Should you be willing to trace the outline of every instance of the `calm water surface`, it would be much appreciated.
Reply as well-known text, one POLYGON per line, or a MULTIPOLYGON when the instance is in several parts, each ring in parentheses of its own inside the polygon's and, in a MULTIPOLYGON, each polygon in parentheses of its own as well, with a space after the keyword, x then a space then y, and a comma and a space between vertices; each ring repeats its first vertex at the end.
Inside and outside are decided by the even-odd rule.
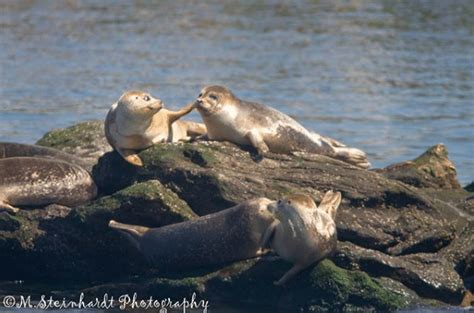
MULTIPOLYGON (((474 180, 474 18, 474 1, 298 1, 291 4, 280 1, 256 1, 252 4, 238 4, 233 1, 70 1, 36 1, 0 0, 0 140, 34 143, 49 129, 68 126, 87 119, 103 119, 110 105, 127 89, 144 89, 163 99, 169 108, 177 108, 193 100, 205 84, 224 84, 242 98, 262 102, 293 116, 308 128, 367 151, 374 166, 378 167, 415 157, 432 145, 441 142, 446 144, 463 183, 474 180)), ((199 120, 198 114, 193 112, 189 118, 199 120)))

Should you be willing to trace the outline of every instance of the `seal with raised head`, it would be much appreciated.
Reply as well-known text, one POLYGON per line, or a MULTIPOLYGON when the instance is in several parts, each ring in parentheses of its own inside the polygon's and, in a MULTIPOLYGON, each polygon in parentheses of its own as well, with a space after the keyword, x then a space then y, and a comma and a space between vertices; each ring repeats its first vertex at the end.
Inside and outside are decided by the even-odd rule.
POLYGON ((273 108, 257 103, 240 100, 227 88, 220 86, 208 86, 203 89, 196 100, 195 105, 202 117, 207 129, 207 136, 209 140, 227 141, 242 145, 251 145, 256 149, 260 160, 268 152, 287 154, 298 152, 303 152, 326 155, 363 168, 368 168, 370 165, 364 152, 358 149, 347 147, 335 140, 310 132, 292 118, 273 108))
POLYGON ((35 157, 11 157, 9 158, 0 159, 0 210, 5 210, 14 213, 20 210, 16 207, 31 206, 42 206, 52 204, 58 204, 68 206, 75 206, 88 202, 97 196, 97 187, 88 172, 81 167, 64 161, 35 157))
POLYGON ((162 271, 188 269, 214 265, 245 259, 253 258, 263 254, 262 243, 263 235, 268 227, 272 224, 274 218, 268 208, 272 201, 266 198, 249 200, 231 208, 192 220, 156 228, 151 228, 119 223, 113 220, 109 221, 109 227, 116 229, 125 234, 129 240, 146 258, 153 267, 162 271))
POLYGON ((147 148, 157 143, 170 142, 175 142, 200 136, 206 133, 205 125, 189 121, 179 121, 178 119, 192 111, 193 107, 192 103, 177 111, 173 111, 165 109, 161 100, 153 97, 148 93, 140 91, 130 91, 123 94, 117 102, 113 104, 107 115, 105 122, 105 131, 106 137, 110 145, 126 160, 130 163, 139 166, 144 164, 136 152, 147 148))
POLYGON ((338 192, 328 191, 324 196, 318 208, 313 200, 307 195, 296 194, 279 200, 275 203, 270 204, 269 208, 276 220, 267 228, 262 241, 264 246, 269 245, 281 258, 294 264, 292 268, 275 284, 280 285, 284 284, 302 270, 328 256, 336 249, 337 241, 337 236, 335 220, 337 209, 341 201, 341 194, 338 192))

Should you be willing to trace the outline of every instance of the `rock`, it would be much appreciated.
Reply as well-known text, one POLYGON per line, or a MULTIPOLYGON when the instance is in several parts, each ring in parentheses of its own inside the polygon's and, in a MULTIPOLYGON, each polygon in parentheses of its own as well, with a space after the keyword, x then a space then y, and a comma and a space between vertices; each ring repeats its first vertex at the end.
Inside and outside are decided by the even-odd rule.
POLYGON ((378 251, 362 248, 350 243, 339 243, 337 255, 333 258, 339 266, 362 270, 376 277, 389 277, 397 280, 414 290, 421 296, 437 299, 448 303, 457 304, 461 302, 465 290, 462 280, 459 275, 445 258, 435 254, 425 253, 412 254, 399 257, 390 256, 378 251))
POLYGON ((49 280, 52 276, 61 281, 86 281, 106 279, 125 273, 141 273, 146 266, 140 254, 129 246, 121 234, 108 228, 108 221, 111 219, 155 227, 187 220, 197 217, 182 199, 156 181, 153 180, 131 186, 112 195, 101 198, 87 205, 72 209, 60 206, 49 206, 43 209, 23 210, 14 216, 4 212, 0 214, 0 250, 3 265, 0 269, 0 277, 16 280, 20 279, 49 280))
POLYGON ((64 129, 53 130, 45 134, 36 144, 38 145, 55 148, 78 157, 84 158, 91 167, 97 163, 97 159, 106 152, 111 151, 112 147, 108 143, 105 137, 103 121, 85 121, 64 129))
POLYGON ((400 294, 386 289, 380 283, 361 271, 345 270, 338 267, 329 260, 324 260, 314 267, 308 269, 299 275, 286 286, 282 287, 275 286, 273 282, 277 280, 292 266, 276 257, 266 257, 258 259, 241 261, 215 271, 209 271, 198 273, 181 273, 169 278, 148 278, 133 282, 123 282, 92 287, 81 291, 88 297, 107 292, 109 295, 117 297, 123 294, 131 294, 137 291, 142 298, 166 298, 172 295, 176 299, 189 298, 194 292, 198 299, 208 299, 211 305, 216 301, 223 301, 227 304, 240 308, 259 308, 273 309, 277 311, 306 311, 323 310, 332 312, 346 310, 350 308, 374 308, 379 311, 389 311, 406 306, 411 303, 400 294))
POLYGON ((432 188, 455 189, 460 189, 461 187, 457 179, 456 169, 453 163, 448 158, 448 152, 443 144, 437 144, 415 159, 411 161, 407 161, 391 165, 377 172, 384 174, 387 178, 398 180, 419 188, 432 188))
MULTIPOLYGON (((364 302, 370 308, 389 310, 407 304, 391 299, 394 293, 409 295, 410 302, 423 303, 419 296, 454 304, 460 303, 466 286, 472 290, 472 256, 474 239, 473 194, 459 188, 444 147, 438 145, 407 165, 390 167, 390 170, 372 171, 362 170, 340 161, 323 156, 292 156, 271 154, 259 163, 253 162, 248 151, 229 143, 197 142, 158 145, 140 153, 145 167, 133 167, 114 152, 103 153, 93 170, 93 177, 103 193, 110 195, 99 199, 88 205, 69 210, 49 207, 44 210, 21 211, 17 216, 0 215, 0 255, 6 255, 0 277, 38 281, 56 277, 55 281, 82 282, 103 284, 86 290, 92 295, 108 288, 119 291, 136 290, 155 295, 163 290, 188 296, 191 291, 221 301, 236 295, 235 301, 253 301, 257 296, 267 301, 278 299, 284 308, 308 310, 364 308, 364 302), (122 222, 154 227, 182 221, 222 210, 250 198, 263 196, 273 199, 295 192, 311 194, 318 203, 324 192, 330 189, 341 191, 344 198, 337 216, 339 247, 332 259, 336 265, 326 260, 314 269, 307 270, 286 288, 276 289, 270 282, 277 279, 290 266, 282 261, 269 258, 250 260, 212 269, 198 269, 192 273, 157 273, 148 268, 141 257, 120 234, 108 229, 107 222, 112 218, 122 222), (323 276, 317 269, 331 268, 330 274, 323 276), (327 282, 325 286, 318 284, 319 280, 327 282), (392 307, 387 304, 389 298, 394 303, 392 307)), ((84 155, 97 157, 106 150, 99 148, 103 139, 102 128, 97 126, 89 135, 71 129, 45 136, 44 141, 64 151, 78 151, 84 155)))

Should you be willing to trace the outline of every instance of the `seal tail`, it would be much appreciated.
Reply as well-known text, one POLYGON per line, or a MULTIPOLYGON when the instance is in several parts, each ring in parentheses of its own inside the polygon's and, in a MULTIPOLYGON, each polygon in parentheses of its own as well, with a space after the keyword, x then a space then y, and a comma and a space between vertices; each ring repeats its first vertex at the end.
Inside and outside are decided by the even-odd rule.
POLYGON ((330 191, 326 192, 320 204, 319 205, 318 209, 325 211, 328 215, 330 215, 333 220, 335 220, 336 213, 342 199, 341 193, 330 190, 330 191))
POLYGON ((333 147, 335 153, 334 157, 361 168, 366 169, 370 167, 371 165, 367 158, 366 154, 363 151, 356 148, 344 147, 333 147))
POLYGON ((203 135, 207 133, 207 129, 205 125, 203 123, 199 123, 190 121, 183 121, 186 123, 187 129, 187 136, 192 137, 202 136, 203 135))
POLYGON ((139 249, 139 244, 141 237, 150 229, 147 227, 139 226, 120 223, 113 220, 110 220, 108 225, 109 227, 117 230, 121 233, 125 235, 132 244, 138 249, 139 249))

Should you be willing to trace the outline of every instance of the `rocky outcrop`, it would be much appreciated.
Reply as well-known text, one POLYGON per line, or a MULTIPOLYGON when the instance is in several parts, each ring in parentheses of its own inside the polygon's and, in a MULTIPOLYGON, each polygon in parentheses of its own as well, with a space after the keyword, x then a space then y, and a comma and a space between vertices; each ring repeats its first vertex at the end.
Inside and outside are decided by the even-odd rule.
POLYGON ((90 204, 76 208, 50 206, 44 209, 24 210, 14 217, 0 212, 0 252, 4 265, 0 270, 0 277, 14 280, 23 279, 33 281, 74 281, 96 286, 85 289, 89 295, 112 291, 137 290, 149 295, 167 291, 167 296, 195 293, 217 301, 253 301, 309 311, 323 309, 373 308, 384 311, 414 303, 435 300, 458 305, 467 289, 472 291, 474 242, 473 194, 459 187, 455 170, 443 145, 434 146, 414 161, 373 171, 362 170, 337 160, 322 156, 299 156, 271 155, 258 163, 253 161, 248 151, 229 143, 205 142, 166 144, 158 145, 140 153, 145 166, 140 168, 130 165, 114 152, 105 152, 102 129, 98 123, 83 123, 68 129, 47 134, 39 143, 54 147, 86 157, 94 165, 93 176, 103 196, 90 204), (157 273, 147 267, 143 259, 119 234, 108 229, 107 222, 112 219, 127 223, 156 227, 189 219, 225 209, 249 198, 263 196, 274 199, 295 192, 311 194, 317 202, 329 188, 341 191, 344 199, 337 216, 339 248, 331 258, 304 272, 285 288, 274 287, 271 283, 291 266, 273 256, 239 262, 219 268, 197 270, 192 273, 157 273), (140 276, 139 282, 129 277, 140 276))
POLYGON ((407 161, 391 165, 377 172, 383 173, 386 177, 404 182, 415 187, 426 188, 460 189, 461 187, 457 179, 456 170, 454 164, 449 160, 447 150, 443 144, 437 144, 418 157, 411 161, 407 161))
POLYGON ((90 167, 94 166, 96 163, 98 158, 104 154, 104 153, 112 150, 105 137, 104 130, 104 125, 103 121, 88 121, 63 129, 59 129, 53 130, 45 134, 36 144, 38 145, 56 148, 68 153, 84 159, 90 167))

